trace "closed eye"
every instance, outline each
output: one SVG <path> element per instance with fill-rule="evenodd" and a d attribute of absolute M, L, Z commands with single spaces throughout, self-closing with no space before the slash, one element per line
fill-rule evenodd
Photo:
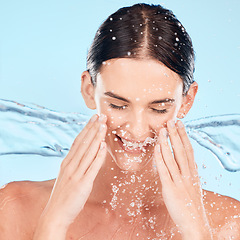
<path fill-rule="evenodd" d="M 112 108 L 120 110 L 124 110 L 127 106 L 128 105 L 124 105 L 120 106 L 110 103 L 109 106 Z"/>
<path fill-rule="evenodd" d="M 154 112 L 159 113 L 161 113 L 162 114 L 167 112 L 167 109 L 163 109 L 159 110 L 160 109 L 151 108 Z"/>
<path fill-rule="evenodd" d="M 118 110 L 122 110 L 126 109 L 127 105 L 121 105 L 121 106 L 110 103 L 109 105 L 110 107 Z M 150 109 L 157 113 L 163 114 L 167 112 L 167 109 L 163 109 L 159 110 L 159 109 L 152 108 Z"/>

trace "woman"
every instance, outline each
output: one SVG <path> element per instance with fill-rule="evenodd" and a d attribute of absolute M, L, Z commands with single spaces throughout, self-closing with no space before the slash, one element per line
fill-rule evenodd
<path fill-rule="evenodd" d="M 132 239 L 240 239 L 239 201 L 207 191 L 202 191 L 191 145 L 183 126 L 179 119 L 183 118 L 191 108 L 198 88 L 197 83 L 193 81 L 194 61 L 194 53 L 191 40 L 185 29 L 172 13 L 158 5 L 137 4 L 130 7 L 120 9 L 109 17 L 99 28 L 89 51 L 87 61 L 87 71 L 82 73 L 81 91 L 86 104 L 90 109 L 97 109 L 99 115 L 94 115 L 75 140 L 67 157 L 63 160 L 57 179 L 43 182 L 21 182 L 9 184 L 1 190 L 1 224 L 0 239 L 45 240 L 60 239 Z"/>

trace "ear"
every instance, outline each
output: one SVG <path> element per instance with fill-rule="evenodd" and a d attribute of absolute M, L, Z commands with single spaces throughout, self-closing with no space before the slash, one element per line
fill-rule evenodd
<path fill-rule="evenodd" d="M 88 71 L 84 71 L 81 76 L 81 92 L 86 105 L 87 105 L 87 107 L 93 110 L 94 109 L 96 109 L 96 106 L 94 96 L 95 92 L 95 88 L 91 81 L 91 77 Z"/>
<path fill-rule="evenodd" d="M 187 93 L 183 98 L 183 102 L 179 111 L 177 115 L 177 118 L 181 118 L 180 119 L 185 117 L 191 108 L 193 104 L 194 100 L 198 90 L 198 84 L 195 82 L 193 82 L 190 87 Z"/>

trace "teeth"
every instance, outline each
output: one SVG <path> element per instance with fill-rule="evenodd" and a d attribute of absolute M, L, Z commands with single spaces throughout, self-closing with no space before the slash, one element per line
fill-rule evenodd
<path fill-rule="evenodd" d="M 129 147 L 127 148 L 135 149 L 137 148 L 144 149 L 142 148 L 148 144 L 153 144 L 156 140 L 156 138 L 147 137 L 144 142 L 140 143 L 135 142 L 131 142 L 121 138 L 121 139 L 123 142 L 124 146 Z"/>

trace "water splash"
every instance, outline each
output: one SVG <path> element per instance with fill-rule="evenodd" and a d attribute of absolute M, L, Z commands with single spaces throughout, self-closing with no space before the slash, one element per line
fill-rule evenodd
<path fill-rule="evenodd" d="M 240 114 L 230 114 L 226 115 L 223 115 L 208 117 L 190 121 L 185 123 L 189 136 L 196 141 L 202 146 L 211 151 L 217 158 L 221 164 L 226 170 L 234 172 L 236 171 L 240 171 Z"/>
<path fill-rule="evenodd" d="M 0 99 L 0 155 L 15 154 L 35 154 L 45 156 L 57 156 L 61 157 L 67 154 L 73 141 L 73 140 L 82 129 L 86 123 L 89 117 L 78 113 L 65 113 L 55 112 L 34 104 L 27 104 L 29 105 L 22 104 L 12 101 Z"/>
<path fill-rule="evenodd" d="M 56 112 L 34 104 L 21 104 L 14 101 L 0 99 L 0 155 L 19 154 L 35 154 L 45 156 L 55 156 L 64 157 L 68 152 L 74 139 L 85 125 L 90 117 L 79 113 L 70 113 Z M 185 123 L 186 128 L 190 137 L 199 143 L 200 145 L 209 150 L 215 155 L 223 167 L 229 171 L 240 171 L 240 114 L 227 115 L 208 117 L 190 121 Z"/>

